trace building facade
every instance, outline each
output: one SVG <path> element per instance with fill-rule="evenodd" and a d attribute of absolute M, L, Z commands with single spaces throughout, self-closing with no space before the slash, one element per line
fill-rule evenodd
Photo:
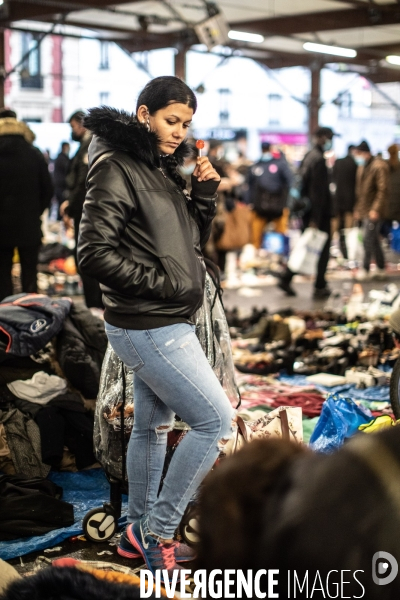
<path fill-rule="evenodd" d="M 36 124 L 62 124 L 75 110 L 103 104 L 134 111 L 138 93 L 151 77 L 174 74 L 174 49 L 159 50 L 131 56 L 116 44 L 105 40 L 90 39 L 94 32 L 75 30 L 75 37 L 45 36 L 39 32 L 6 30 L 6 70 L 16 69 L 6 81 L 6 104 L 16 110 L 20 119 Z M 197 91 L 199 107 L 193 121 L 195 135 L 225 134 L 231 130 L 248 130 L 248 152 L 251 158 L 256 158 L 259 152 L 260 136 L 270 135 L 283 136 L 287 139 L 303 139 L 307 131 L 310 72 L 302 67 L 270 71 L 249 59 L 236 56 L 223 58 L 223 48 L 207 54 L 199 47 L 187 53 L 187 70 L 188 84 Z M 397 102 L 400 97 L 400 84 L 388 84 L 377 87 L 355 73 L 326 68 L 322 70 L 320 123 L 331 127 L 342 136 L 335 141 L 335 150 L 338 155 L 343 154 L 348 143 L 357 143 L 362 139 L 368 139 L 374 151 L 384 151 L 396 138 L 400 117 Z M 59 127 L 60 136 L 65 137 L 66 129 Z"/>

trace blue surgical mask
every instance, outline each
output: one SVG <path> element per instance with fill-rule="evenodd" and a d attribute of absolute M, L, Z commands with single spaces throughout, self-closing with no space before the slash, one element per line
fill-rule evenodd
<path fill-rule="evenodd" d="M 271 152 L 264 152 L 262 155 L 261 160 L 264 161 L 269 161 L 273 159 L 273 156 Z"/>
<path fill-rule="evenodd" d="M 185 175 L 189 175 L 193 173 L 196 166 L 196 163 L 189 163 L 191 164 L 181 166 L 180 168 L 181 172 Z"/>
<path fill-rule="evenodd" d="M 331 150 L 332 148 L 332 140 L 328 140 L 324 143 L 323 148 L 323 149 L 325 152 Z"/>
<path fill-rule="evenodd" d="M 366 162 L 364 157 L 360 156 L 355 156 L 354 158 L 357 165 L 360 166 L 365 166 L 365 162 Z"/>

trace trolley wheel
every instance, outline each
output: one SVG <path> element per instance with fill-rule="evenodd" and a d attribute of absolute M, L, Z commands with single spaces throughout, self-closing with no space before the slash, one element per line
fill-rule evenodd
<path fill-rule="evenodd" d="M 396 419 L 400 419 L 400 357 L 395 363 L 393 369 L 390 382 L 390 400 L 392 408 L 394 414 Z"/>
<path fill-rule="evenodd" d="M 189 504 L 182 518 L 179 529 L 179 532 L 184 542 L 190 546 L 196 546 L 199 542 L 199 537 L 198 508 L 196 504 Z"/>
<path fill-rule="evenodd" d="M 82 526 L 85 535 L 91 542 L 103 542 L 109 540 L 115 533 L 117 529 L 117 521 L 112 511 L 104 507 L 93 509 L 87 513 L 83 520 Z"/>

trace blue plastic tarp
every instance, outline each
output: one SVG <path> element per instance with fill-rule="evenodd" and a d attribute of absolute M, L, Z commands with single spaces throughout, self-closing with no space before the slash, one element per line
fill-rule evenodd
<path fill-rule="evenodd" d="M 325 393 L 332 394 L 343 394 L 347 397 L 357 400 L 364 400 L 386 402 L 390 402 L 390 386 L 377 386 L 364 389 L 357 389 L 355 384 L 345 384 L 329 388 L 324 386 L 313 384 L 318 389 Z M 306 376 L 300 375 L 296 375 L 290 376 L 286 375 L 282 375 L 278 378 L 284 383 L 296 386 L 310 386 L 311 384 L 307 379 Z"/>
<path fill-rule="evenodd" d="M 69 527 L 55 530 L 41 536 L 0 542 L 0 558 L 6 560 L 55 546 L 69 537 L 82 534 L 82 520 L 91 509 L 101 507 L 110 497 L 110 489 L 108 481 L 102 469 L 94 469 L 75 473 L 65 472 L 52 472 L 48 478 L 63 488 L 63 500 L 73 504 L 75 521 L 73 525 Z M 125 520 L 126 502 L 123 502 L 123 516 L 119 522 L 121 526 Z"/>

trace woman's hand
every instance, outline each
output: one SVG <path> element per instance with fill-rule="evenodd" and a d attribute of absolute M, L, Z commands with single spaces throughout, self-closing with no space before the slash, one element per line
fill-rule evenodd
<path fill-rule="evenodd" d="M 197 158 L 197 163 L 193 173 L 193 176 L 197 178 L 198 181 L 206 181 L 211 180 L 220 181 L 221 179 L 216 171 L 211 164 L 208 158 L 204 156 Z"/>

